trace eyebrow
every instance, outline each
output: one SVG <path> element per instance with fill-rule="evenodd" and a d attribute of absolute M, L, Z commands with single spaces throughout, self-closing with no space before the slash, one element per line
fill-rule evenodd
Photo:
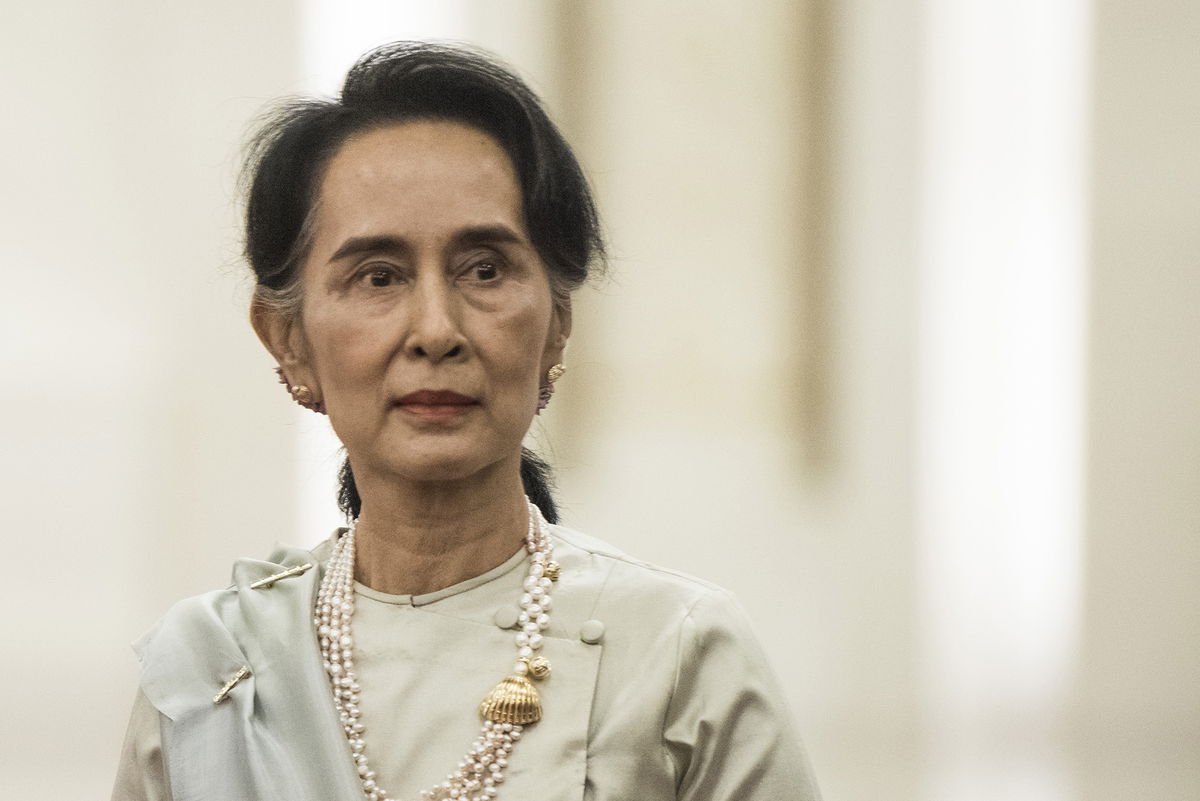
<path fill-rule="evenodd" d="M 405 240 L 399 237 L 383 235 L 377 236 L 353 237 L 345 241 L 331 257 L 329 261 L 334 262 L 350 257 L 370 253 L 386 252 L 397 253 L 405 253 L 410 249 Z"/>
<path fill-rule="evenodd" d="M 378 253 L 382 252 L 404 254 L 411 250 L 411 245 L 402 237 L 387 235 L 352 237 L 344 242 L 330 258 L 331 262 L 368 253 Z M 502 224 L 473 226 L 463 229 L 454 235 L 451 244 L 458 247 L 485 244 L 526 244 L 526 239 L 508 226 Z"/>

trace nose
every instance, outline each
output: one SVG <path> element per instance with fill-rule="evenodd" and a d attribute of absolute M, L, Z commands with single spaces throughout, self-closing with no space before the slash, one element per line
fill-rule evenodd
<path fill-rule="evenodd" d="M 461 356 L 465 352 L 466 342 L 461 329 L 457 305 L 451 289 L 441 277 L 430 276 L 428 280 L 419 280 L 414 299 L 411 324 L 405 348 L 411 356 L 436 363 Z"/>

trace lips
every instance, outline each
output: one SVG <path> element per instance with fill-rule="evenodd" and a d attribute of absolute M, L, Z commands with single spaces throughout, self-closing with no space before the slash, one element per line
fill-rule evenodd
<path fill-rule="evenodd" d="M 447 390 L 420 390 L 401 397 L 398 402 L 401 405 L 427 405 L 431 406 L 452 405 L 463 406 L 476 404 L 476 399 Z"/>
<path fill-rule="evenodd" d="M 476 399 L 448 390 L 420 390 L 403 396 L 395 403 L 398 407 L 411 414 L 430 420 L 448 420 L 464 414 L 470 409 L 478 405 Z"/>

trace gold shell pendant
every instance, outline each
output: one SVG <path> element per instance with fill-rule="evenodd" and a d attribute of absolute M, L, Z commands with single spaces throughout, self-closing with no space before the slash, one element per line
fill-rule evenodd
<path fill-rule="evenodd" d="M 479 709 L 482 718 L 498 723 L 507 723 L 523 725 L 539 721 L 543 713 L 539 695 L 532 682 L 523 676 L 511 675 L 502 680 L 483 700 Z"/>

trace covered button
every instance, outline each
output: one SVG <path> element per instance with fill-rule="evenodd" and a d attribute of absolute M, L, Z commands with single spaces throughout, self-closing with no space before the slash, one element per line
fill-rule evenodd
<path fill-rule="evenodd" d="M 582 624 L 580 631 L 580 637 L 582 641 L 591 644 L 598 643 L 603 637 L 605 628 L 603 623 L 595 619 L 591 619 Z"/>
<path fill-rule="evenodd" d="M 495 611 L 494 616 L 494 622 L 500 629 L 511 629 L 516 625 L 518 618 L 518 610 L 512 606 L 502 606 Z"/>

